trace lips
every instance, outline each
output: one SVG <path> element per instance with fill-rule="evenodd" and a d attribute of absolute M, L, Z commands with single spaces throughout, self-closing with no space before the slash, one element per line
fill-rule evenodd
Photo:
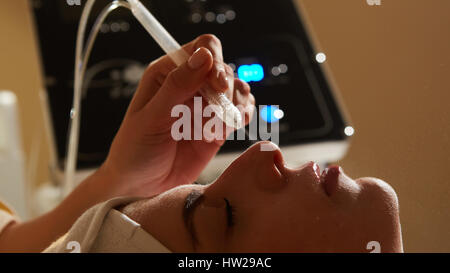
<path fill-rule="evenodd" d="M 301 173 L 307 174 L 308 177 L 312 177 L 311 178 L 314 182 L 315 183 L 319 184 L 320 182 L 320 176 L 321 176 L 320 172 L 320 168 L 318 164 L 314 162 L 310 162 L 303 165 L 299 168 L 295 169 L 293 169 L 294 173 L 296 173 L 298 176 Z"/>
<path fill-rule="evenodd" d="M 315 182 L 321 185 L 328 196 L 331 196 L 337 190 L 339 182 L 339 175 L 344 172 L 341 167 L 336 165 L 328 167 L 321 173 L 320 166 L 316 163 L 311 161 L 299 168 L 291 170 L 297 175 L 301 172 L 306 171 L 310 176 L 312 175 Z M 286 168 L 283 157 L 279 149 L 275 151 L 273 159 L 275 168 L 278 172 L 281 175 L 285 174 L 285 170 Z"/>
<path fill-rule="evenodd" d="M 331 166 L 324 170 L 321 175 L 320 178 L 321 183 L 324 188 L 324 189 L 328 196 L 331 196 L 336 190 L 337 189 L 339 176 L 342 172 L 342 171 L 341 167 L 337 166 Z"/>

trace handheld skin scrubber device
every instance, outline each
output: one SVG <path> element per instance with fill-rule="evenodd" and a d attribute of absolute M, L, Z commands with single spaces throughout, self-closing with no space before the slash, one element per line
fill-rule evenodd
<path fill-rule="evenodd" d="M 166 30 L 139 0 L 128 0 L 133 14 L 160 46 L 172 59 L 179 67 L 189 59 L 189 56 Z M 219 94 L 208 87 L 205 87 L 199 92 L 208 102 L 218 117 L 228 126 L 232 128 L 239 129 L 243 126 L 241 113 L 239 111 L 233 104 L 223 93 Z"/>

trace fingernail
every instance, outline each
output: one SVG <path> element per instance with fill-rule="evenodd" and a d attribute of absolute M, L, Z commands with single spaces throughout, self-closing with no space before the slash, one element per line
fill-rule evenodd
<path fill-rule="evenodd" d="M 220 86 L 224 88 L 224 89 L 228 89 L 229 86 L 228 79 L 225 72 L 224 71 L 220 71 L 222 72 L 219 72 L 219 78 L 218 76 Z"/>
<path fill-rule="evenodd" d="M 190 58 L 188 61 L 188 64 L 190 68 L 195 70 L 199 69 L 206 63 L 207 59 L 208 56 L 201 51 L 201 48 L 198 48 Z"/>
<path fill-rule="evenodd" d="M 251 89 L 250 85 L 246 82 L 244 82 L 245 90 L 246 93 L 248 93 L 252 90 Z"/>

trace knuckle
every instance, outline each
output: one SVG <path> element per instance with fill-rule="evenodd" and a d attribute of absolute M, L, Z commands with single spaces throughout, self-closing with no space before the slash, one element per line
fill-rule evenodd
<path fill-rule="evenodd" d="M 204 34 L 200 36 L 199 37 L 197 41 L 197 45 L 209 45 L 221 47 L 221 42 L 219 38 L 213 34 Z"/>
<path fill-rule="evenodd" d="M 144 78 L 142 79 L 153 80 L 157 79 L 164 75 L 164 71 L 161 66 L 160 59 L 159 59 L 150 63 L 145 69 L 142 77 Z"/>
<path fill-rule="evenodd" d="M 154 60 L 147 66 L 146 70 L 159 70 L 159 66 L 160 68 L 162 61 L 163 63 L 164 56 L 160 57 L 159 58 Z"/>
<path fill-rule="evenodd" d="M 256 101 L 254 96 L 252 96 L 254 95 L 250 93 L 249 96 L 249 100 L 252 105 L 255 105 Z"/>
<path fill-rule="evenodd" d="M 157 61 L 154 61 L 150 63 L 146 68 L 143 76 L 146 78 L 150 77 L 154 77 L 158 70 L 157 69 Z"/>
<path fill-rule="evenodd" d="M 147 86 L 158 80 L 159 74 L 156 70 L 155 70 L 151 68 L 146 68 L 140 80 L 140 84 L 146 86 Z"/>
<path fill-rule="evenodd" d="M 167 83 L 168 87 L 172 89 L 172 88 L 177 90 L 183 88 L 183 85 L 181 80 L 180 77 L 179 73 L 176 72 L 178 71 L 171 71 L 168 75 L 167 79 Z"/>
<path fill-rule="evenodd" d="M 228 64 L 224 64 L 225 70 L 228 75 L 234 75 L 234 71 L 233 70 Z"/>

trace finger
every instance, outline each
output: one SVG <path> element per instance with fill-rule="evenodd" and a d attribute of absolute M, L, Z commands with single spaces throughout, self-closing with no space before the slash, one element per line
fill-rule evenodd
<path fill-rule="evenodd" d="M 245 105 L 247 102 L 249 98 L 250 91 L 250 87 L 246 83 L 239 79 L 235 79 L 234 82 L 235 93 L 234 97 L 233 102 L 236 106 L 239 105 Z"/>
<path fill-rule="evenodd" d="M 185 50 L 188 55 L 192 55 L 196 50 L 203 47 L 209 50 L 213 57 L 214 62 L 210 77 L 215 75 L 216 80 L 212 83 L 214 88 L 220 88 L 218 80 L 220 72 L 225 72 L 225 67 L 223 60 L 222 46 L 220 40 L 215 36 L 211 34 L 206 34 L 200 36 L 194 40 L 182 46 L 183 50 Z M 167 54 L 154 62 L 155 68 L 159 69 L 167 75 L 170 71 L 176 67 L 175 63 L 172 60 Z M 227 76 L 225 73 L 225 77 Z"/>
<path fill-rule="evenodd" d="M 142 78 L 136 93 L 130 105 L 130 111 L 139 111 L 155 96 L 168 74 L 177 67 L 169 55 L 164 55 L 150 64 L 147 68 Z M 208 49 L 211 53 L 213 57 L 213 68 L 208 77 L 208 81 L 213 89 L 219 92 L 224 92 L 229 89 L 229 84 L 223 84 L 224 79 L 229 80 L 227 76 L 220 75 L 220 71 L 226 71 L 223 62 L 222 46 L 220 41 L 216 36 L 209 34 L 205 34 L 186 44 L 182 48 L 186 51 L 188 55 L 192 55 L 197 50 L 202 47 Z"/>
<path fill-rule="evenodd" d="M 194 40 L 182 46 L 182 48 L 188 55 L 192 55 L 195 51 L 202 47 L 208 49 L 211 53 L 213 57 L 214 61 L 214 66 L 212 72 L 220 70 L 224 71 L 222 48 L 220 40 L 215 36 L 210 34 L 206 34 L 198 37 Z M 173 67 L 165 74 L 167 75 L 172 69 L 176 67 L 175 63 L 172 60 L 169 55 L 165 55 L 154 62 L 157 68 L 164 69 L 167 67 Z"/>
<path fill-rule="evenodd" d="M 234 82 L 235 84 L 234 77 L 234 72 L 232 68 L 229 65 L 225 64 L 224 65 L 225 71 L 227 79 L 228 85 L 229 86 L 227 90 L 225 92 L 226 96 L 232 101 L 233 101 L 235 90 Z"/>
<path fill-rule="evenodd" d="M 203 47 L 209 49 L 213 57 L 213 67 L 208 78 L 208 81 L 213 89 L 219 92 L 224 92 L 230 89 L 227 75 L 225 66 L 223 62 L 223 58 L 222 47 L 221 41 L 214 35 L 210 34 L 206 34 L 200 36 L 194 40 L 187 44 L 182 47 L 186 52 L 190 55 L 199 48 Z M 174 65 L 173 61 L 171 60 L 169 56 L 165 56 L 158 61 L 158 66 L 161 66 L 163 68 L 169 67 Z"/>
<path fill-rule="evenodd" d="M 233 101 L 234 104 L 238 107 L 241 112 L 242 116 L 245 117 L 244 121 L 246 126 L 250 122 L 254 114 L 255 100 L 254 96 L 250 93 L 250 86 L 245 82 L 239 79 L 235 79 L 235 84 L 234 82 L 235 90 L 235 97 Z"/>
<path fill-rule="evenodd" d="M 255 112 L 255 100 L 254 96 L 250 92 L 250 86 L 246 83 L 238 79 L 234 79 L 232 85 L 234 88 L 233 93 L 231 97 L 234 105 L 238 108 L 243 118 L 244 126 L 248 125 L 252 119 Z M 213 141 L 218 145 L 223 145 L 227 136 L 235 131 L 237 129 L 226 126 L 225 130 L 223 131 L 223 135 L 219 135 L 215 136 L 220 138 Z M 232 73 L 232 69 L 230 68 L 230 69 Z"/>
<path fill-rule="evenodd" d="M 188 48 L 188 50 L 194 50 L 199 47 L 204 47 L 209 49 L 213 55 L 214 63 L 213 68 L 210 74 L 208 82 L 209 82 L 212 88 L 219 92 L 224 92 L 230 89 L 229 80 L 224 63 L 223 54 L 223 50 L 221 41 L 214 35 L 210 34 L 206 34 L 198 37 L 191 46 L 194 46 L 194 48 Z"/>
<path fill-rule="evenodd" d="M 249 115 L 248 114 L 248 119 L 245 124 L 248 125 L 251 121 L 253 119 L 253 115 L 254 115 L 256 110 L 255 103 L 256 103 L 255 98 L 252 94 L 250 92 L 249 97 L 248 103 L 247 106 L 250 109 L 252 110 L 248 111 Z"/>
<path fill-rule="evenodd" d="M 167 76 L 172 70 L 176 68 L 175 63 L 167 61 L 167 55 L 156 60 L 149 64 L 144 73 L 142 77 L 136 92 L 130 104 L 129 111 L 133 112 L 137 112 L 141 110 L 156 94 L 163 84 Z"/>
<path fill-rule="evenodd" d="M 234 86 L 234 72 L 232 68 L 228 65 L 224 64 L 225 72 L 227 75 L 226 79 L 227 78 L 229 89 L 224 93 L 228 99 L 232 102 L 233 102 L 236 92 Z M 221 134 L 217 134 L 216 136 L 215 132 L 212 137 L 217 137 L 223 140 L 231 132 L 235 130 L 235 128 L 231 128 L 226 126 L 224 131 L 223 129 Z M 203 120 L 203 124 L 204 124 L 211 119 L 207 118 Z M 218 141 L 216 140 L 210 140 L 210 142 L 214 141 Z"/>
<path fill-rule="evenodd" d="M 168 75 L 160 89 L 151 101 L 144 107 L 144 112 L 152 116 L 157 119 L 167 120 L 170 116 L 173 107 L 180 104 L 184 104 L 189 99 L 191 99 L 204 84 L 211 70 L 213 63 L 213 58 L 211 52 L 205 48 L 200 48 L 192 55 L 188 62 L 185 63 L 168 74 Z"/>
<path fill-rule="evenodd" d="M 249 95 L 249 103 L 255 107 L 256 105 L 256 100 L 253 94 L 251 92 Z"/>
<path fill-rule="evenodd" d="M 239 79 L 235 79 L 234 84 L 236 89 L 238 89 L 241 93 L 246 95 L 251 93 L 251 89 L 250 85 L 246 82 Z"/>

